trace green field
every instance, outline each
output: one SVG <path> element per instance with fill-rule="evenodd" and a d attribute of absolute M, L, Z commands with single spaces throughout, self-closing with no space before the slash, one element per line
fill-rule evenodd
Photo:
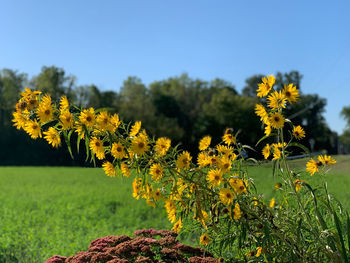
<path fill-rule="evenodd" d="M 0 230 L 0 262 L 42 262 L 47 258 L 55 254 L 68 256 L 87 248 L 90 241 L 96 238 L 108 235 L 131 234 L 135 230 L 145 228 L 167 228 L 171 226 L 162 207 L 154 208 L 147 206 L 144 201 L 137 201 L 131 197 L 131 179 L 121 178 L 110 178 L 104 175 L 102 169 L 96 168 L 40 167 L 0 167 Z M 345 206 L 350 208 L 350 193 L 348 189 L 350 185 L 350 156 L 337 156 L 338 163 L 329 173 L 326 178 L 329 185 L 330 192 L 337 198 L 343 202 Z M 265 164 L 259 167 L 250 167 L 249 171 L 259 192 L 264 193 L 267 200 L 274 195 L 274 184 L 279 181 L 277 177 L 273 178 L 270 164 Z M 306 160 L 290 161 L 295 170 L 304 169 Z M 312 185 L 319 183 L 320 179 L 316 175 L 312 177 L 305 174 L 304 178 Z"/>

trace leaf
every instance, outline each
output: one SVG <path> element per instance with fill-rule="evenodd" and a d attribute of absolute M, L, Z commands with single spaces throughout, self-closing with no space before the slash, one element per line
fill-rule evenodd
<path fill-rule="evenodd" d="M 308 148 L 301 144 L 299 143 L 293 142 L 289 144 L 288 147 L 292 146 L 297 147 L 305 151 L 305 153 L 309 154 L 310 156 L 310 152 Z"/>
<path fill-rule="evenodd" d="M 68 136 L 66 131 L 63 132 L 63 133 L 67 147 L 69 152 L 72 159 L 74 159 L 72 152 L 70 141 L 70 139 L 71 131 Z"/>
<path fill-rule="evenodd" d="M 77 142 L 77 151 L 79 154 L 80 145 L 81 137 L 82 136 L 78 135 Z"/>
<path fill-rule="evenodd" d="M 249 149 L 253 151 L 256 152 L 256 150 L 250 146 L 248 145 L 243 145 L 242 148 L 246 149 L 244 148 Z"/>
<path fill-rule="evenodd" d="M 348 245 L 348 249 L 350 249 L 350 220 L 348 212 L 346 212 L 347 218 L 347 233 Z"/>
<path fill-rule="evenodd" d="M 89 147 L 89 139 L 90 138 L 86 137 L 85 141 L 86 153 L 86 157 L 87 155 L 85 162 L 87 162 L 89 158 L 89 152 L 90 154 Z"/>
<path fill-rule="evenodd" d="M 336 227 L 339 237 L 341 245 L 342 253 L 343 258 L 344 262 L 348 263 L 349 262 L 347 256 L 345 245 L 342 232 L 341 225 L 339 218 L 336 212 L 336 211 L 333 210 L 333 216 L 335 223 Z"/>
<path fill-rule="evenodd" d="M 255 146 L 258 146 L 259 144 L 259 143 L 268 138 L 277 135 L 275 133 L 271 133 L 269 136 L 265 136 L 260 139 L 256 144 Z"/>

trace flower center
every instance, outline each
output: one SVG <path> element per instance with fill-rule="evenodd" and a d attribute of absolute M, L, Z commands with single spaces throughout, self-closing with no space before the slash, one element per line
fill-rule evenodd
<path fill-rule="evenodd" d="M 91 122 L 92 120 L 93 119 L 89 116 L 87 116 L 86 119 L 87 122 Z"/>
<path fill-rule="evenodd" d="M 122 152 L 122 148 L 121 147 L 117 147 L 117 152 Z"/>
<path fill-rule="evenodd" d="M 45 111 L 44 113 L 47 115 L 50 115 L 51 111 L 48 109 L 46 110 Z"/>
<path fill-rule="evenodd" d="M 139 144 L 138 142 L 138 146 L 140 149 L 144 148 L 144 144 L 145 143 L 141 142 Z"/>

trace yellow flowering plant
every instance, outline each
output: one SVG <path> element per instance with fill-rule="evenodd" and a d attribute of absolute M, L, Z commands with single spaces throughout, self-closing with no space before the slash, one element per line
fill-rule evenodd
<path fill-rule="evenodd" d="M 267 204 L 261 195 L 257 192 L 253 181 L 249 176 L 248 162 L 258 163 L 253 159 L 245 159 L 244 150 L 249 147 L 240 143 L 238 134 L 231 128 L 225 130 L 219 144 L 213 146 L 211 136 L 206 136 L 199 141 L 199 155 L 195 159 L 189 152 L 179 150 L 178 146 L 171 148 L 171 140 L 163 137 L 157 139 L 149 136 L 142 126 L 140 121 L 128 124 L 123 122 L 116 113 L 112 115 L 105 110 L 83 109 L 70 105 L 66 97 L 62 97 L 56 106 L 49 95 L 27 89 L 22 93 L 13 116 L 14 127 L 25 130 L 33 139 L 42 137 L 54 147 L 60 146 L 63 138 L 72 156 L 71 135 L 76 134 L 77 151 L 84 141 L 87 159 L 95 163 L 96 157 L 101 163 L 106 175 L 111 177 L 122 176 L 126 177 L 135 176 L 132 185 L 132 196 L 137 199 L 144 199 L 149 206 L 164 205 L 169 220 L 173 225 L 173 230 L 179 232 L 183 230 L 196 232 L 200 245 L 205 246 L 218 257 L 227 259 L 231 262 L 347 262 L 349 245 L 345 245 L 346 236 L 339 212 L 331 201 L 325 183 L 323 194 L 314 190 L 301 176 L 307 173 L 296 173 L 290 168 L 287 159 L 292 147 L 299 147 L 307 152 L 307 148 L 294 141 L 305 137 L 305 132 L 301 126 L 295 126 L 282 114 L 287 104 L 296 102 L 299 96 L 297 88 L 292 84 L 286 85 L 283 90 L 274 90 L 275 78 L 268 75 L 259 86 L 256 94 L 264 101 L 256 106 L 255 111 L 264 125 L 265 135 L 257 144 L 261 143 L 268 138 L 275 138 L 274 142 L 263 147 L 262 154 L 265 159 L 272 159 L 274 173 L 280 177 L 282 182 L 276 188 L 277 195 Z M 309 161 L 306 170 L 310 175 L 325 173 L 325 168 L 336 163 L 332 157 L 325 155 Z M 288 134 L 288 125 L 291 129 Z"/>

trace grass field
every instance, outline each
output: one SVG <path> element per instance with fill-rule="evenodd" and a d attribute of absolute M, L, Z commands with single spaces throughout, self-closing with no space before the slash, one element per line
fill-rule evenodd
<path fill-rule="evenodd" d="M 142 201 L 137 201 L 131 197 L 131 179 L 121 178 L 110 178 L 104 175 L 102 169 L 96 168 L 40 167 L 0 167 L 0 262 L 42 262 L 47 258 L 55 254 L 67 256 L 86 249 L 90 241 L 96 238 L 108 235 L 131 234 L 135 230 L 145 228 L 169 228 L 170 226 L 162 207 L 154 208 L 148 206 Z M 330 191 L 333 195 L 344 203 L 345 207 L 350 208 L 350 193 L 348 189 L 350 185 L 350 156 L 337 156 L 338 163 L 326 177 Z M 267 200 L 274 195 L 274 185 L 278 178 L 273 178 L 271 164 L 265 164 L 259 167 L 250 167 L 249 171 L 259 192 L 263 193 Z M 295 170 L 304 169 L 306 160 L 290 161 Z M 316 184 L 320 179 L 316 176 L 305 176 L 309 183 Z"/>

